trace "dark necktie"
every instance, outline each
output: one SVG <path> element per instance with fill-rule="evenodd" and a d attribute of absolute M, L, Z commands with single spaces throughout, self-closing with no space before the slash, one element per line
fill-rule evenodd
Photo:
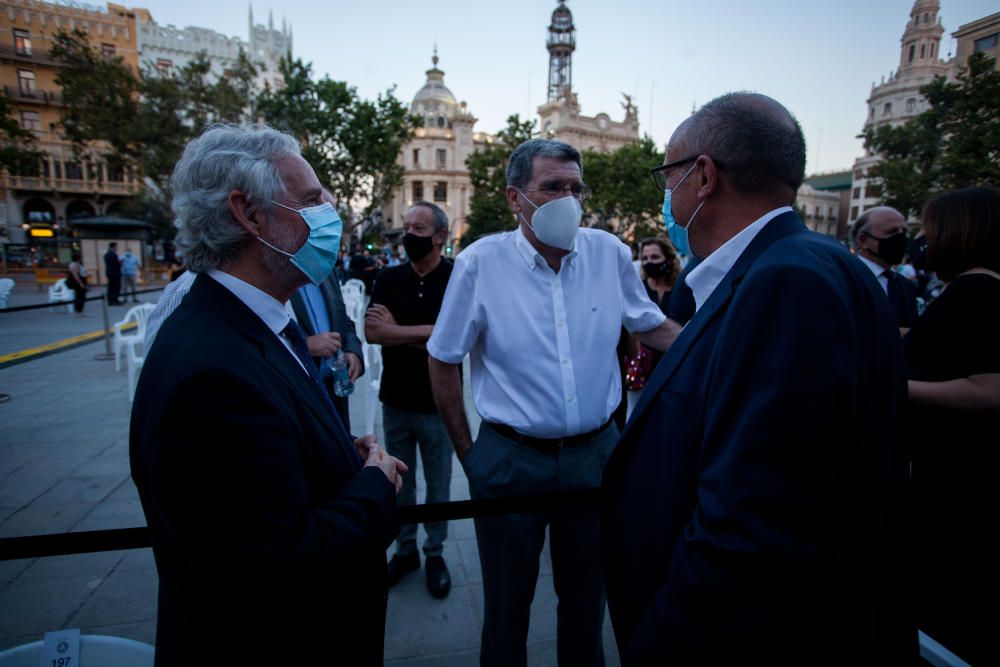
<path fill-rule="evenodd" d="M 901 278 L 893 270 L 889 269 L 882 273 L 887 279 L 887 295 L 895 317 L 898 326 L 903 327 L 910 325 L 906 320 L 906 310 L 904 290 L 902 286 L 899 282 Z"/>
<path fill-rule="evenodd" d="M 308 373 L 320 388 L 323 395 L 329 401 L 329 397 L 325 388 L 322 383 L 314 362 L 309 352 L 305 337 L 302 331 L 295 321 L 290 319 L 287 325 L 281 332 L 290 342 L 293 351 Z"/>

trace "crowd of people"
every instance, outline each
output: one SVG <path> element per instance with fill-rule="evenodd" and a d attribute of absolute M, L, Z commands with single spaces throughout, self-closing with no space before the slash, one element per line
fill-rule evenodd
<path fill-rule="evenodd" d="M 343 222 L 294 139 L 267 127 L 213 126 L 187 146 L 172 178 L 177 240 L 188 270 L 168 288 L 149 322 L 146 360 L 136 391 L 130 435 L 131 468 L 147 520 L 160 579 L 157 665 L 276 660 L 287 665 L 319 658 L 356 664 L 381 664 L 387 590 L 423 564 L 429 594 L 447 597 L 452 583 L 443 555 L 447 523 L 429 523 L 421 546 L 415 525 L 399 526 L 398 506 L 415 504 L 418 450 L 430 503 L 448 501 L 453 451 L 477 500 L 601 486 L 601 506 L 477 516 L 475 526 L 484 593 L 481 665 L 525 665 L 530 611 L 547 534 L 557 606 L 557 650 L 560 665 L 604 665 L 601 627 L 608 609 L 623 664 L 912 664 L 918 659 L 918 627 L 974 665 L 997 661 L 986 614 L 995 586 L 989 556 L 990 480 L 1000 404 L 1000 190 L 975 186 L 933 197 L 922 212 L 922 237 L 910 240 L 904 216 L 888 207 L 867 210 L 851 231 L 851 248 L 806 229 L 793 207 L 805 171 L 805 140 L 793 114 L 763 95 L 734 92 L 705 104 L 673 131 L 662 166 L 649 165 L 663 198 L 665 235 L 630 248 L 605 231 L 581 227 L 584 175 L 580 152 L 556 140 L 532 139 L 515 148 L 508 160 L 506 198 L 517 228 L 478 240 L 451 260 L 443 258 L 449 220 L 435 204 L 414 201 L 403 222 L 405 256 L 363 250 L 343 261 Z M 344 357 L 354 379 L 365 372 L 356 326 L 381 349 L 384 446 L 371 434 L 352 435 L 345 402 L 330 374 L 331 361 Z M 346 318 L 339 284 L 350 275 L 365 281 L 372 296 L 363 324 Z M 461 398 L 467 381 L 482 425 L 474 436 Z M 899 270 L 908 249 L 912 275 Z"/>

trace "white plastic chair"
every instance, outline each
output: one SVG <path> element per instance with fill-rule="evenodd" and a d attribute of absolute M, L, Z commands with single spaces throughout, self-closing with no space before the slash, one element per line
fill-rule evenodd
<path fill-rule="evenodd" d="M 0 308 L 6 308 L 8 305 L 8 298 L 15 284 L 14 280 L 8 278 L 0 279 Z"/>
<path fill-rule="evenodd" d="M 363 343 L 363 351 L 365 363 L 365 376 L 368 380 L 369 386 L 366 398 L 365 409 L 365 429 L 362 433 L 373 434 L 376 410 L 379 403 L 378 395 L 379 395 L 382 366 L 381 345 Z"/>
<path fill-rule="evenodd" d="M 155 304 L 143 303 L 128 310 L 124 319 L 114 325 L 114 343 L 115 365 L 116 371 L 120 371 L 120 361 L 123 346 L 129 346 L 142 345 L 145 335 L 146 324 L 150 314 L 155 308 Z M 124 334 L 124 328 L 133 322 L 136 324 L 135 333 Z"/>
<path fill-rule="evenodd" d="M 352 294 L 344 296 L 344 301 L 346 316 L 355 323 L 356 330 L 361 340 L 366 341 L 364 330 L 364 318 L 365 312 L 364 299 L 363 295 Z"/>
<path fill-rule="evenodd" d="M 345 284 L 341 286 L 341 290 L 346 300 L 349 294 L 356 294 L 363 299 L 365 294 L 365 285 L 363 281 L 356 279 L 349 279 Z"/>
<path fill-rule="evenodd" d="M 66 278 L 61 278 L 50 286 L 48 295 L 50 304 L 54 304 L 59 305 L 68 302 L 66 306 L 67 312 L 73 312 L 72 303 L 75 297 L 75 293 L 66 284 Z"/>
<path fill-rule="evenodd" d="M 136 350 L 137 344 L 127 344 L 127 359 L 129 402 L 133 401 L 139 374 L 144 363 L 144 356 L 139 356 Z M 142 339 L 140 336 L 140 344 Z"/>
<path fill-rule="evenodd" d="M 97 635 L 80 635 L 80 644 L 79 667 L 151 667 L 154 663 L 154 647 L 134 640 L 116 637 Z M 0 667 L 38 667 L 41 663 L 44 641 L 37 641 L 0 651 Z"/>

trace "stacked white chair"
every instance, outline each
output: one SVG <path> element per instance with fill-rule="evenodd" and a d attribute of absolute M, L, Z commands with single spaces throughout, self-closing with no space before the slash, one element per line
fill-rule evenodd
<path fill-rule="evenodd" d="M 120 361 L 124 346 L 132 347 L 142 345 L 145 334 L 147 321 L 150 314 L 155 308 L 155 304 L 143 303 L 128 310 L 124 319 L 114 325 L 114 343 L 115 365 L 116 371 L 120 371 Z M 132 323 L 136 324 L 134 333 L 124 333 L 124 328 Z"/>
<path fill-rule="evenodd" d="M 73 312 L 72 302 L 75 297 L 75 293 L 66 284 L 66 278 L 61 278 L 54 283 L 49 289 L 48 295 L 50 304 L 55 304 L 57 307 L 66 302 L 67 312 Z"/>
<path fill-rule="evenodd" d="M 8 307 L 8 298 L 10 293 L 13 289 L 15 282 L 14 280 L 8 278 L 0 279 L 0 308 L 4 308 Z"/>
<path fill-rule="evenodd" d="M 365 428 L 364 433 L 373 433 L 377 406 L 379 402 L 378 398 L 382 368 L 381 345 L 363 343 L 363 349 L 365 365 L 365 377 L 368 381 L 368 388 L 365 406 Z"/>

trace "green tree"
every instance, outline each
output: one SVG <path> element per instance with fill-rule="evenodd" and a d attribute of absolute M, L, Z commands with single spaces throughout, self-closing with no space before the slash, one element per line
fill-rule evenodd
<path fill-rule="evenodd" d="M 533 137 L 536 121 L 524 121 L 516 114 L 507 118 L 507 126 L 498 133 L 494 140 L 470 155 L 466 162 L 473 191 L 470 200 L 470 213 L 467 220 L 468 226 L 462 238 L 462 246 L 466 247 L 479 238 L 492 233 L 514 229 L 515 223 L 506 199 L 506 170 L 510 154 L 518 145 Z"/>
<path fill-rule="evenodd" d="M 297 59 L 290 61 L 283 59 L 279 67 L 286 85 L 279 90 L 266 89 L 257 99 L 257 113 L 270 124 L 293 134 L 300 141 L 303 156 L 315 170 L 320 181 L 330 189 L 342 211 L 358 212 L 358 220 L 368 219 L 402 182 L 403 170 L 397 159 L 404 143 L 411 137 L 416 125 L 406 106 L 395 97 L 392 88 L 371 101 L 359 98 L 355 87 L 325 76 L 317 81 L 312 77 L 312 65 Z"/>
<path fill-rule="evenodd" d="M 587 151 L 583 153 L 584 177 L 592 193 L 590 198 L 584 203 L 585 211 L 593 222 L 593 226 L 611 231 L 627 242 L 655 234 L 660 226 L 663 194 L 656 186 L 650 174 L 650 169 L 663 163 L 664 153 L 659 151 L 651 138 L 646 136 L 640 141 L 628 144 L 610 153 Z"/>
<path fill-rule="evenodd" d="M 971 56 L 954 83 L 939 76 L 919 90 L 929 104 L 929 109 L 899 127 L 884 126 L 868 128 L 863 136 L 867 150 L 882 156 L 882 160 L 870 169 L 869 175 L 881 179 L 883 187 L 883 202 L 909 215 L 918 213 L 927 199 L 936 193 L 966 186 L 1000 182 L 1000 74 L 983 52 Z"/>
<path fill-rule="evenodd" d="M 0 96 L 0 170 L 4 170 L 13 175 L 35 175 L 38 171 L 41 154 L 35 147 L 35 136 L 31 131 L 23 129 L 14 115 L 15 109 L 6 96 Z"/>

